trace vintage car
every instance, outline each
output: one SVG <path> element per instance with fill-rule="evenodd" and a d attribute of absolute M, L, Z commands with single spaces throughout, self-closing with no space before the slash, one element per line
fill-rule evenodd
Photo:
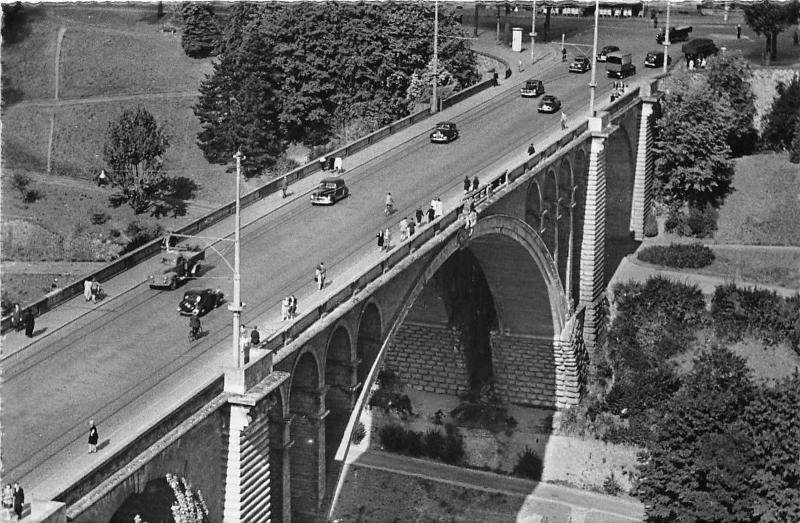
<path fill-rule="evenodd" d="M 152 288 L 164 288 L 175 289 L 179 285 L 191 278 L 196 278 L 201 268 L 200 261 L 205 259 L 205 252 L 202 250 L 186 249 L 171 249 L 164 252 L 161 257 L 161 270 L 149 276 L 149 286 Z"/>
<path fill-rule="evenodd" d="M 662 67 L 664 62 L 664 53 L 661 51 L 652 51 L 648 52 L 644 60 L 644 66 L 646 67 L 653 68 Z M 670 65 L 672 61 L 671 57 L 667 56 L 667 65 Z"/>
<path fill-rule="evenodd" d="M 190 316 L 196 311 L 201 316 L 212 310 L 222 304 L 224 297 L 223 293 L 219 289 L 215 290 L 211 289 L 193 289 L 185 292 L 184 296 L 179 305 L 178 311 L 181 315 Z"/>
<path fill-rule="evenodd" d="M 540 95 L 544 93 L 545 89 L 542 80 L 528 79 L 525 84 L 520 90 L 521 96 L 524 97 L 535 97 Z"/>
<path fill-rule="evenodd" d="M 597 61 L 604 62 L 607 60 L 608 55 L 614 52 L 619 51 L 619 47 L 615 45 L 607 45 L 609 46 L 604 46 L 600 52 L 596 57 Z"/>
<path fill-rule="evenodd" d="M 541 113 L 553 113 L 557 111 L 561 108 L 561 101 L 556 97 L 552 95 L 545 95 L 541 100 L 538 107 L 537 111 Z"/>
<path fill-rule="evenodd" d="M 591 62 L 588 57 L 582 56 L 577 58 L 569 65 L 569 72 L 583 73 L 589 71 L 591 68 Z"/>
<path fill-rule="evenodd" d="M 451 122 L 441 122 L 436 124 L 435 129 L 430 134 L 430 141 L 433 143 L 448 143 L 458 138 L 459 134 L 456 124 Z"/>
<path fill-rule="evenodd" d="M 349 195 L 349 190 L 342 178 L 336 177 L 329 177 L 323 179 L 317 189 L 311 194 L 310 198 L 312 205 L 333 205 L 333 204 Z"/>

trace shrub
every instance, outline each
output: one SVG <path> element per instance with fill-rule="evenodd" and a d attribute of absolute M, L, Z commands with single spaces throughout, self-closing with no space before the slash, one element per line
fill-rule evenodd
<path fill-rule="evenodd" d="M 518 461 L 513 470 L 513 474 L 522 477 L 539 481 L 542 473 L 542 460 L 533 450 L 526 446 L 523 452 L 519 454 Z"/>
<path fill-rule="evenodd" d="M 654 213 L 650 211 L 646 216 L 644 224 L 644 228 L 643 232 L 645 237 L 654 237 L 658 235 L 658 224 L 657 219 Z"/>
<path fill-rule="evenodd" d="M 159 225 L 139 222 L 137 219 L 128 224 L 126 231 L 126 235 L 130 238 L 130 242 L 125 246 L 122 252 L 123 254 L 134 250 L 163 235 L 165 230 Z"/>
<path fill-rule="evenodd" d="M 92 213 L 90 220 L 92 224 L 97 225 L 101 225 L 107 222 L 111 218 L 108 214 L 101 212 L 97 213 Z"/>
<path fill-rule="evenodd" d="M 405 437 L 406 439 L 406 429 L 399 425 L 395 424 L 390 424 L 382 427 L 379 433 L 381 444 L 386 450 L 393 452 L 401 452 L 405 450 L 406 446 Z"/>
<path fill-rule="evenodd" d="M 14 172 L 12 176 L 11 181 L 13 188 L 18 191 L 23 199 L 24 200 L 28 191 L 28 186 L 30 185 L 31 181 L 30 177 L 25 174 L 21 172 Z"/>
<path fill-rule="evenodd" d="M 709 204 L 702 208 L 693 207 L 689 207 L 688 214 L 678 210 L 674 210 L 669 211 L 665 224 L 665 231 L 682 236 L 689 236 L 701 238 L 709 237 L 716 231 L 717 227 L 716 223 L 718 214 L 716 210 Z"/>
<path fill-rule="evenodd" d="M 445 463 L 454 464 L 460 463 L 465 454 L 463 438 L 454 429 L 446 434 L 444 445 L 440 457 Z"/>
<path fill-rule="evenodd" d="M 355 445 L 359 444 L 363 440 L 366 435 L 366 429 L 364 425 L 361 421 L 358 421 L 352 433 L 351 440 Z"/>
<path fill-rule="evenodd" d="M 691 244 L 677 244 L 673 243 L 668 246 L 655 246 L 647 247 L 638 252 L 637 256 L 639 260 L 646 262 L 670 267 L 681 268 L 698 268 L 708 266 L 713 262 L 715 258 L 712 250 L 704 245 L 695 243 Z"/>
<path fill-rule="evenodd" d="M 765 147 L 777 151 L 789 149 L 794 138 L 795 122 L 796 116 L 800 110 L 800 75 L 795 75 L 789 83 L 779 82 L 776 87 L 777 95 L 773 101 L 771 109 L 766 118 L 762 135 Z"/>
<path fill-rule="evenodd" d="M 441 456 L 445 447 L 446 439 L 444 435 L 439 430 L 433 429 L 429 429 L 424 436 L 424 440 L 426 455 L 435 459 Z"/>
<path fill-rule="evenodd" d="M 800 163 L 800 110 L 798 110 L 795 121 L 794 133 L 794 137 L 791 144 L 790 153 L 790 162 L 796 164 Z"/>
<path fill-rule="evenodd" d="M 423 442 L 423 433 L 411 430 L 406 430 L 404 441 L 404 450 L 410 455 L 414 457 L 418 457 L 427 453 Z"/>
<path fill-rule="evenodd" d="M 621 486 L 614 476 L 613 471 L 604 481 L 602 489 L 605 494 L 615 496 L 619 495 L 623 491 Z"/>

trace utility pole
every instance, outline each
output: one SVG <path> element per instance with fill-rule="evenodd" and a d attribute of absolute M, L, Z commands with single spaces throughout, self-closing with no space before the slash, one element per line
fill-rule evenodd
<path fill-rule="evenodd" d="M 496 6 L 496 40 L 499 45 L 500 42 L 500 7 L 498 3 Z"/>
<path fill-rule="evenodd" d="M 531 41 L 531 63 L 534 63 L 535 58 L 534 57 L 535 30 L 536 12 L 536 0 L 533 0 L 532 10 L 531 25 L 531 35 L 530 33 Z"/>
<path fill-rule="evenodd" d="M 667 0 L 667 4 L 666 25 L 665 29 L 664 50 L 663 66 L 662 73 L 667 74 L 670 39 L 670 0 Z"/>
<path fill-rule="evenodd" d="M 437 99 L 438 75 L 438 0 L 435 0 L 435 7 L 434 30 L 433 53 L 433 72 L 432 89 L 431 110 L 431 114 L 435 114 L 438 110 Z"/>
<path fill-rule="evenodd" d="M 242 364 L 241 358 L 239 341 L 240 333 L 240 317 L 242 310 L 242 306 L 240 294 L 240 190 L 241 160 L 245 158 L 239 149 L 234 156 L 236 161 L 235 208 L 234 254 L 233 295 L 233 299 L 228 308 L 233 314 L 233 324 L 232 347 L 234 358 L 235 368 L 241 368 Z"/>
<path fill-rule="evenodd" d="M 479 14 L 480 4 L 477 2 L 475 2 L 474 9 L 474 37 L 478 38 L 479 18 Z"/>
<path fill-rule="evenodd" d="M 595 0 L 594 26 L 593 45 L 592 60 L 590 88 L 590 118 L 595 116 L 594 104 L 595 106 L 596 78 L 597 56 L 598 36 L 599 14 L 599 0 Z"/>

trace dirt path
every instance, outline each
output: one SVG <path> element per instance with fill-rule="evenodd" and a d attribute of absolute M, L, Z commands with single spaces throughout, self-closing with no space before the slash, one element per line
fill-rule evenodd
<path fill-rule="evenodd" d="M 168 98 L 173 97 L 194 97 L 198 96 L 198 90 L 192 91 L 175 91 L 159 93 L 145 93 L 128 95 L 102 96 L 53 100 L 26 100 L 9 106 L 7 110 L 11 111 L 18 108 L 31 107 L 58 107 L 72 105 L 78 105 L 86 103 L 103 103 L 121 101 Z"/>
<path fill-rule="evenodd" d="M 106 265 L 106 262 L 39 262 L 17 261 L 3 261 L 2 266 L 3 273 L 14 274 L 89 274 Z"/>

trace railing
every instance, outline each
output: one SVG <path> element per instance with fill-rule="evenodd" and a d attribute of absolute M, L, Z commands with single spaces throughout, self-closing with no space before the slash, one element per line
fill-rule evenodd
<path fill-rule="evenodd" d="M 37 317 L 60 304 L 83 293 L 83 280 L 96 278 L 101 283 L 155 255 L 161 251 L 161 238 L 152 241 L 96 271 L 86 275 L 24 307 L 22 313 L 29 310 Z M 430 116 L 430 112 L 426 109 L 390 124 L 341 148 L 326 154 L 334 157 L 351 155 Z M 280 190 L 285 177 L 290 184 L 319 171 L 321 167 L 319 161 L 315 160 L 265 184 L 241 197 L 240 204 L 243 208 Z M 176 234 L 193 235 L 219 222 L 235 213 L 235 200 L 176 230 Z M 488 88 L 492 84 L 491 80 L 485 80 L 454 94 L 442 102 L 444 107 L 449 107 Z M 0 332 L 4 333 L 11 328 L 11 314 L 0 319 Z M 506 65 L 506 77 L 510 76 L 511 72 L 506 61 L 496 57 L 490 57 Z"/>

